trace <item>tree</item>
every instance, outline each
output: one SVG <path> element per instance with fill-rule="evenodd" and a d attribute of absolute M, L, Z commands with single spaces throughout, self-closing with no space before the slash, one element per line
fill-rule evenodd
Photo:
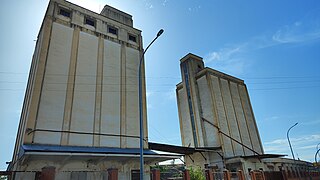
<path fill-rule="evenodd" d="M 204 180 L 206 179 L 204 174 L 200 167 L 198 167 L 194 169 L 193 169 L 191 166 L 189 170 L 190 174 L 190 180 Z"/>

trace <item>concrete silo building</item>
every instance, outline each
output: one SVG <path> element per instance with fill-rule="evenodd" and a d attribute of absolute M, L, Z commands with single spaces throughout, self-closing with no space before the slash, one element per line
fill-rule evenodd
<path fill-rule="evenodd" d="M 138 65 L 143 52 L 141 31 L 133 27 L 132 16 L 107 5 L 103 9 L 99 14 L 63 0 L 50 0 L 38 37 L 32 61 L 15 147 L 12 161 L 9 165 L 8 170 L 13 171 L 39 171 L 43 168 L 49 166 L 57 172 L 65 172 L 56 174 L 56 178 L 67 179 L 80 176 L 87 177 L 92 176 L 103 177 L 103 172 L 111 168 L 118 171 L 119 179 L 130 179 L 132 172 L 139 169 L 139 132 Z M 146 100 L 144 72 L 144 66 L 142 74 L 143 119 L 144 123 L 145 155 L 146 171 L 148 171 L 148 164 L 168 158 L 148 149 L 148 137 L 146 113 Z"/>
<path fill-rule="evenodd" d="M 179 113 L 180 127 L 181 131 L 182 145 L 186 147 L 191 147 L 199 149 L 207 149 L 207 152 L 193 154 L 185 157 L 186 164 L 198 165 L 202 167 L 206 164 L 221 170 L 225 168 L 231 169 L 234 167 L 239 170 L 242 160 L 236 158 L 259 155 L 263 154 L 263 150 L 247 89 L 243 80 L 228 75 L 210 68 L 205 67 L 201 57 L 192 54 L 188 54 L 180 60 L 180 65 L 182 78 L 182 82 L 178 84 L 176 89 Z"/>
<path fill-rule="evenodd" d="M 226 169 L 232 172 L 243 171 L 246 179 L 250 179 L 250 172 L 257 171 L 266 171 L 270 173 L 279 177 L 296 178 L 300 178 L 310 176 L 319 176 L 315 174 L 310 175 L 310 172 L 315 172 L 312 163 L 293 159 L 283 158 L 286 155 L 272 154 L 264 154 L 260 137 L 249 96 L 247 88 L 243 80 L 204 66 L 204 63 L 201 57 L 189 53 L 180 60 L 180 66 L 182 78 L 182 82 L 177 85 L 176 89 L 182 144 L 181 152 L 185 152 L 184 160 L 187 166 L 197 166 L 218 172 Z"/>

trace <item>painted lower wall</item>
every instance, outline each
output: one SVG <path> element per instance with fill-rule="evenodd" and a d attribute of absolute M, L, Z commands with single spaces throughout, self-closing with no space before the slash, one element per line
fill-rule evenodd
<path fill-rule="evenodd" d="M 108 179 L 108 169 L 118 169 L 118 180 L 127 180 L 131 179 L 132 174 L 132 170 L 136 170 L 139 169 L 139 161 L 127 161 L 124 163 L 116 160 L 110 161 L 106 161 L 108 160 L 97 162 L 99 161 L 88 161 L 74 160 L 70 159 L 63 162 L 64 161 L 57 162 L 59 161 L 39 160 L 29 160 L 28 163 L 19 167 L 25 172 L 16 172 L 14 180 L 35 180 L 36 170 L 41 172 L 42 168 L 50 166 L 55 168 L 55 180 L 64 180 L 68 179 L 73 180 L 78 180 L 80 179 L 87 180 Z M 150 180 L 150 166 L 145 164 L 144 180 Z"/>

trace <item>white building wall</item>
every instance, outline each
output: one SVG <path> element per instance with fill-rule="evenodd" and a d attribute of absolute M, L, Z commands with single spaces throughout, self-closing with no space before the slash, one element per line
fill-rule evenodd
<path fill-rule="evenodd" d="M 233 104 L 230 92 L 228 79 L 227 80 L 220 78 L 221 85 L 221 89 L 224 106 L 226 111 L 226 115 L 228 123 L 229 132 L 232 138 L 240 142 L 241 142 L 238 126 L 238 124 L 235 115 Z M 243 149 L 241 144 L 237 143 L 236 141 L 232 140 L 232 144 L 233 150 L 235 156 L 239 156 L 244 155 Z"/>
<path fill-rule="evenodd" d="M 218 77 L 211 75 L 211 79 L 212 89 L 214 94 L 216 109 L 218 117 L 218 125 L 220 128 L 220 130 L 230 136 L 228 124 L 226 114 L 222 97 L 221 89 Z M 232 145 L 231 139 L 223 135 L 220 136 L 222 137 L 223 149 L 225 157 L 231 157 L 234 155 Z"/>
<path fill-rule="evenodd" d="M 182 145 L 188 147 L 189 145 L 192 147 L 194 147 L 194 142 L 192 129 L 190 116 L 187 99 L 186 91 L 182 88 L 177 91 L 177 97 L 179 109 L 179 113 L 180 119 L 179 117 L 180 123 L 180 129 L 181 133 Z"/>
<path fill-rule="evenodd" d="M 239 128 L 240 135 L 241 137 L 242 143 L 250 148 L 252 148 L 252 146 L 251 142 L 247 125 L 242 106 L 239 92 L 237 83 L 231 82 L 230 83 L 230 87 L 232 98 L 232 99 L 234 106 L 235 113 L 236 115 Z M 247 148 L 244 147 L 244 152 L 246 156 L 253 155 L 253 152 Z"/>
<path fill-rule="evenodd" d="M 94 124 L 95 97 L 96 85 L 97 56 L 98 50 L 98 39 L 97 37 L 84 32 L 80 32 L 78 52 L 76 68 L 76 73 L 74 91 L 71 120 L 70 130 L 73 131 L 87 132 L 92 133 Z M 92 146 L 93 137 L 92 135 L 78 134 L 71 133 L 69 139 L 69 145 Z"/>
<path fill-rule="evenodd" d="M 218 129 L 212 125 L 213 124 L 217 126 L 217 120 L 215 116 L 213 106 L 214 108 L 210 90 L 206 76 L 202 76 L 201 78 L 197 79 L 198 88 L 200 99 L 201 106 L 202 110 L 202 117 L 211 122 L 212 124 L 210 124 L 208 122 L 201 120 L 199 121 L 203 121 L 203 124 L 205 132 L 205 137 L 204 135 L 206 145 L 204 146 L 213 147 L 217 147 L 221 146 L 219 138 Z"/>
<path fill-rule="evenodd" d="M 139 103 L 138 82 L 138 67 L 140 58 L 140 54 L 138 50 L 131 48 L 126 48 L 126 89 L 125 87 L 126 95 L 126 135 L 135 136 L 139 136 L 140 129 L 139 126 Z M 139 139 L 137 138 L 133 138 L 129 137 L 125 139 L 127 143 L 127 148 L 137 148 L 140 146 L 139 143 Z"/>
<path fill-rule="evenodd" d="M 45 72 L 45 76 L 43 82 L 42 90 L 38 114 L 36 122 L 36 129 L 58 130 L 62 130 L 62 126 L 64 113 L 64 108 L 68 78 L 69 65 L 71 48 L 73 29 L 57 23 L 53 23 L 52 30 L 52 37 L 50 43 Z M 34 141 L 35 143 L 56 144 L 60 144 L 61 133 L 55 132 L 45 132 L 39 131 L 35 132 Z M 36 89 L 36 91 L 40 91 L 40 89 Z"/>
<path fill-rule="evenodd" d="M 120 129 L 120 120 L 121 100 L 120 93 L 121 85 L 121 61 L 120 56 L 121 52 L 121 48 L 120 44 L 108 40 L 104 40 L 104 45 L 103 71 L 102 77 L 103 81 L 102 85 L 101 124 L 101 133 L 119 135 L 121 134 Z M 117 136 L 100 136 L 100 145 L 103 146 L 116 147 L 120 147 L 120 136 L 116 137 Z"/>
<path fill-rule="evenodd" d="M 255 121 L 253 116 L 251 107 L 247 93 L 246 87 L 243 85 L 239 85 L 239 91 L 245 115 L 251 141 L 253 149 L 258 152 L 261 153 L 262 153 L 262 149 L 258 133 L 257 129 L 255 125 Z"/>

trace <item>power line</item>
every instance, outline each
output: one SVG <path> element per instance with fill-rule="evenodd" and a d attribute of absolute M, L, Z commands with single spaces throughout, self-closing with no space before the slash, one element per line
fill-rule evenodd
<path fill-rule="evenodd" d="M 271 90 L 278 90 L 295 89 L 301 89 L 316 88 L 320 88 L 320 86 L 295 86 L 297 87 L 292 87 L 268 88 L 256 88 L 251 89 L 249 88 L 250 91 L 254 91 Z M 103 91 L 95 90 L 80 90 L 74 89 L 71 91 L 80 92 L 137 92 L 137 90 L 101 90 Z M 19 89 L 7 88 L 3 88 L 5 89 L 0 89 L 0 91 L 23 91 L 26 89 Z M 42 90 L 56 92 L 65 92 L 68 90 L 60 90 L 54 89 L 56 90 L 50 89 L 46 89 L 46 88 Z M 154 93 L 173 92 L 170 90 L 159 90 L 155 91 L 152 91 L 152 93 Z M 35 91 L 41 91 L 39 90 L 32 90 Z"/>
<path fill-rule="evenodd" d="M 293 78 L 300 79 L 305 79 L 316 78 L 320 78 L 320 76 L 268 76 L 264 77 L 243 77 L 240 79 L 295 79 Z M 46 73 L 45 75 L 52 76 L 50 75 L 57 76 L 93 76 L 93 77 L 98 76 L 95 74 L 79 74 L 75 75 L 63 74 L 56 74 L 52 73 L 50 74 Z M 181 77 L 179 76 L 159 76 L 155 77 L 145 76 L 145 78 L 162 78 L 177 79 L 181 79 Z M 0 71 L 0 74 L 16 74 L 27 75 L 30 73 L 26 73 L 12 72 Z M 105 77 L 121 77 L 119 76 L 113 76 L 107 75 L 109 76 L 102 76 Z M 138 77 L 138 75 L 134 76 L 124 76 L 127 77 Z"/>

